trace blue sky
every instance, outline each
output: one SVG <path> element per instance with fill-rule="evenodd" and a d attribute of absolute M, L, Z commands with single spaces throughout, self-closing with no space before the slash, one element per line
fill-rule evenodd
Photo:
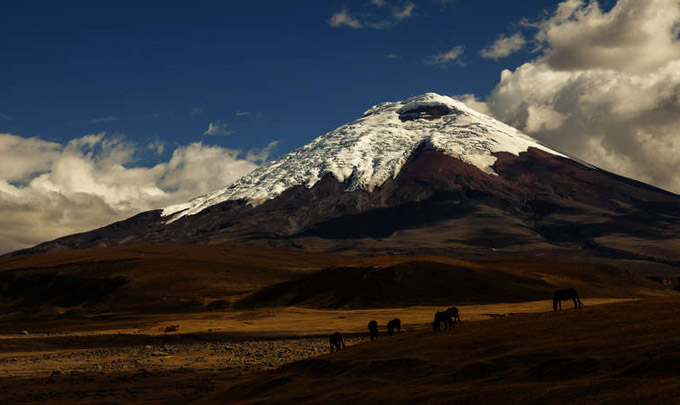
<path fill-rule="evenodd" d="M 105 131 L 142 144 L 159 140 L 167 144 L 166 155 L 175 146 L 197 141 L 233 148 L 262 147 L 275 140 L 280 141 L 276 153 L 285 153 L 355 117 L 377 102 L 401 99 L 428 91 L 450 94 L 474 93 L 483 97 L 493 89 L 503 68 L 513 68 L 532 56 L 528 49 L 496 61 L 480 57 L 479 52 L 502 34 L 512 33 L 522 18 L 536 18 L 555 7 L 556 1 L 459 0 L 445 3 L 435 0 L 417 1 L 410 16 L 384 29 L 332 27 L 328 23 L 333 14 L 345 10 L 358 18 L 389 19 L 410 2 L 396 1 L 380 8 L 366 0 L 280 2 L 276 1 L 163 1 L 35 1 L 5 2 L 0 8 L 0 47 L 3 61 L 0 75 L 0 132 L 61 142 L 93 132 Z M 464 47 L 459 63 L 427 64 L 430 57 L 458 46 Z M 218 123 L 225 134 L 203 135 L 211 122 Z M 140 156 L 149 164 L 164 157 L 141 152 Z"/>

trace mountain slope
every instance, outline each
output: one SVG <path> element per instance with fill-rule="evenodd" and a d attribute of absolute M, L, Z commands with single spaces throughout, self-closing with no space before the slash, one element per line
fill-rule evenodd
<path fill-rule="evenodd" d="M 412 153 L 420 146 L 424 144 L 478 168 L 487 173 L 493 174 L 494 153 L 501 151 L 517 154 L 533 147 L 556 154 L 515 129 L 469 108 L 464 104 L 451 98 L 431 93 L 427 93 L 401 102 L 380 104 L 366 111 L 363 117 L 315 139 L 310 143 L 264 166 L 227 187 L 187 203 L 165 208 L 163 216 L 172 216 L 171 221 L 187 215 L 193 215 L 212 205 L 225 201 L 244 199 L 254 206 L 276 197 L 286 190 L 301 185 L 311 188 L 326 175 L 331 175 L 340 182 L 348 182 L 346 190 L 351 191 L 359 189 L 371 191 L 391 178 L 395 178 Z"/>
<path fill-rule="evenodd" d="M 145 213 L 93 231 L 58 239 L 18 253 L 30 253 L 143 243 L 224 243 L 319 251 L 342 251 L 350 253 L 437 253 L 475 259 L 499 256 L 565 256 L 580 260 L 620 260 L 621 264 L 652 272 L 668 272 L 680 264 L 680 196 L 589 166 L 542 146 L 525 135 L 450 98 L 429 93 L 400 102 L 381 104 L 367 111 L 362 118 L 329 133 L 251 173 L 226 188 L 182 205 Z"/>

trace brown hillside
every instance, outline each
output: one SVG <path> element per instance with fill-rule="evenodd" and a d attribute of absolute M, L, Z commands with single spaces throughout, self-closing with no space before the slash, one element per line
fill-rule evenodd
<path fill-rule="evenodd" d="M 230 309 L 237 302 L 239 307 L 282 306 L 294 305 L 316 308 L 356 308 L 530 301 L 548 299 L 555 288 L 576 287 L 584 297 L 640 297 L 667 293 L 662 285 L 636 273 L 601 264 L 510 260 L 494 262 L 470 262 L 439 256 L 404 256 L 396 255 L 361 257 L 215 245 L 143 245 L 69 251 L 39 255 L 7 257 L 0 259 L 0 306 L 5 313 L 18 312 L 32 316 L 72 315 L 77 316 L 110 313 L 169 313 L 209 311 Z"/>
<path fill-rule="evenodd" d="M 238 307 L 299 306 L 318 308 L 350 308 L 393 307 L 419 305 L 451 305 L 530 301 L 550 298 L 555 289 L 573 287 L 577 288 L 584 297 L 640 297 L 667 293 L 660 284 L 636 273 L 622 270 L 611 265 L 581 263 L 540 262 L 534 261 L 474 262 L 455 261 L 440 257 L 400 257 L 401 262 L 385 263 L 380 266 L 376 258 L 373 266 L 336 267 L 305 274 L 297 278 L 266 287 L 237 303 Z"/>
<path fill-rule="evenodd" d="M 120 311 L 166 312 L 202 309 L 212 306 L 217 309 L 227 307 L 234 298 L 271 284 L 287 280 L 299 273 L 345 263 L 351 259 L 341 256 L 247 248 L 204 245 L 145 245 L 90 249 L 26 256 L 7 257 L 0 259 L 0 290 L 4 307 L 21 306 L 51 305 L 65 307 L 80 307 L 93 312 Z"/>

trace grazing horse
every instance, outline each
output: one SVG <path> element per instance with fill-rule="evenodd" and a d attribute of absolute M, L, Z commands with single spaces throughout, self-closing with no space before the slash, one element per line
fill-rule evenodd
<path fill-rule="evenodd" d="M 446 311 L 450 313 L 455 323 L 460 323 L 460 321 L 459 312 L 457 307 L 452 307 L 447 309 L 448 310 Z"/>
<path fill-rule="evenodd" d="M 433 323 L 433 332 L 437 332 L 441 330 L 441 324 L 444 323 L 444 329 L 453 328 L 455 324 L 450 313 L 447 311 L 438 311 L 435 315 Z"/>
<path fill-rule="evenodd" d="M 572 300 L 574 304 L 574 308 L 581 308 L 582 304 L 576 290 L 572 288 L 568 288 L 570 289 L 558 290 L 553 294 L 553 307 L 554 311 L 562 310 L 561 302 L 564 301 Z"/>
<path fill-rule="evenodd" d="M 377 321 L 373 320 L 368 323 L 369 336 L 371 341 L 372 341 L 377 338 L 379 334 Z"/>
<path fill-rule="evenodd" d="M 401 327 L 401 323 L 399 318 L 395 318 L 387 323 L 388 335 L 391 336 L 393 335 L 395 328 L 397 332 L 400 332 Z"/>
<path fill-rule="evenodd" d="M 341 333 L 337 332 L 334 333 L 329 336 L 330 346 L 330 350 L 332 354 L 333 350 L 338 351 L 342 348 L 343 349 L 346 347 Z"/>

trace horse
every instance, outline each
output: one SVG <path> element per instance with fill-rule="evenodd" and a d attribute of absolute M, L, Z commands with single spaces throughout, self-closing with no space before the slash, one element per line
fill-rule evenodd
<path fill-rule="evenodd" d="M 330 350 L 331 354 L 334 350 L 338 352 L 341 348 L 343 349 L 346 347 L 343 338 L 342 334 L 338 332 L 334 332 L 336 333 L 331 334 L 329 338 L 330 344 Z"/>
<path fill-rule="evenodd" d="M 391 336 L 393 335 L 395 328 L 397 332 L 400 332 L 401 328 L 401 323 L 399 318 L 395 318 L 387 323 L 388 335 Z"/>
<path fill-rule="evenodd" d="M 369 336 L 371 341 L 372 341 L 377 338 L 379 334 L 377 321 L 373 320 L 368 323 Z"/>
<path fill-rule="evenodd" d="M 447 311 L 437 311 L 434 318 L 433 325 L 433 332 L 437 332 L 441 330 L 441 324 L 444 323 L 444 329 L 453 328 L 455 324 L 452 318 L 452 315 Z"/>
<path fill-rule="evenodd" d="M 554 311 L 562 310 L 561 302 L 564 301 L 572 300 L 574 304 L 575 309 L 583 307 L 577 292 L 574 288 L 568 288 L 570 289 L 558 290 L 553 294 L 553 307 Z"/>
<path fill-rule="evenodd" d="M 455 323 L 460 323 L 460 321 L 459 312 L 457 307 L 450 307 L 452 308 L 448 308 L 446 311 L 450 313 Z"/>

